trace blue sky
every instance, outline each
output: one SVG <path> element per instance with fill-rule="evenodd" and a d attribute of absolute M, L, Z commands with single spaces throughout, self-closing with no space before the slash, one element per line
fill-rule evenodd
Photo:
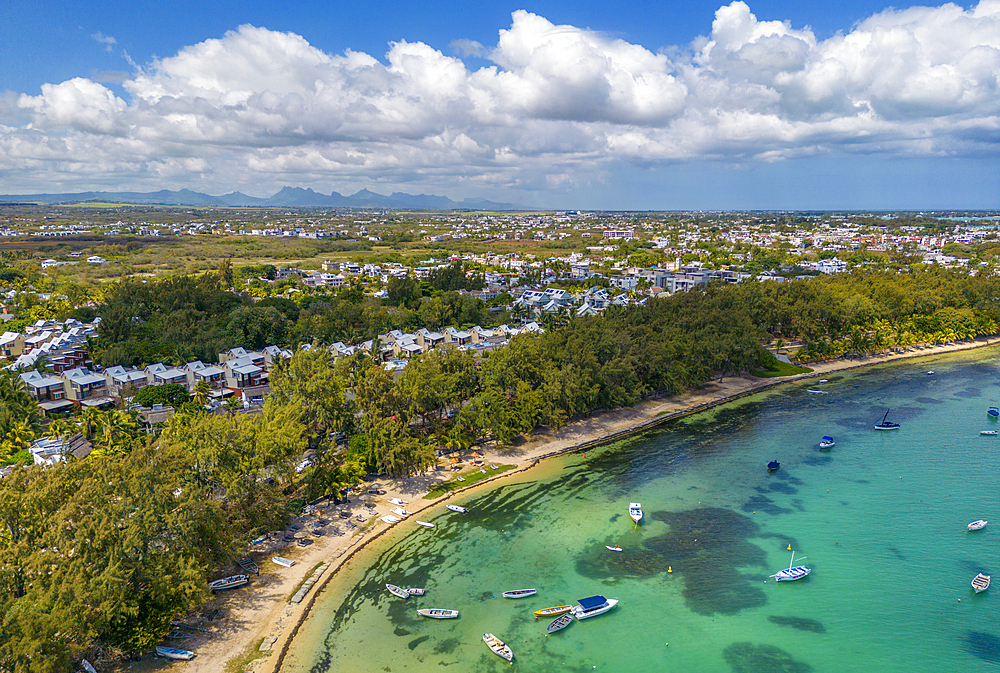
<path fill-rule="evenodd" d="M 0 193 L 163 188 L 270 195 L 286 184 L 347 193 L 362 189 L 477 196 L 538 207 L 633 209 L 846 208 L 867 209 L 1000 208 L 1000 1 L 892 9 L 874 2 L 822 3 L 763 1 L 662 3 L 550 2 L 522 3 L 330 3 L 125 2 L 77 3 L 8 1 L 0 5 Z"/>

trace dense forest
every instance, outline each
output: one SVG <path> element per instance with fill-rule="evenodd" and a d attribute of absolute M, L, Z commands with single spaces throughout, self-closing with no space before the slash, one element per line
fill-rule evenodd
<path fill-rule="evenodd" d="M 0 484 L 0 671 L 69 671 L 76 656 L 100 651 L 104 657 L 150 647 L 166 632 L 170 619 L 204 601 L 213 571 L 243 552 L 254 535 L 279 527 L 309 499 L 338 492 L 370 473 L 398 476 L 419 472 L 435 462 L 435 451 L 490 441 L 505 443 L 542 425 L 555 428 L 592 411 L 632 405 L 644 395 L 677 393 L 714 377 L 764 371 L 775 363 L 766 345 L 782 340 L 800 343 L 802 359 L 857 355 L 913 343 L 957 340 L 998 332 L 1000 281 L 995 277 L 924 271 L 901 274 L 863 272 L 781 283 L 719 284 L 586 318 L 569 317 L 542 334 L 517 336 L 507 346 L 482 356 L 447 348 L 414 359 L 398 377 L 363 352 L 335 361 L 322 343 L 380 332 L 422 315 L 423 307 L 448 297 L 471 298 L 451 291 L 399 285 L 385 304 L 351 287 L 329 295 L 252 302 L 230 291 L 219 274 L 151 281 L 123 280 L 104 294 L 99 347 L 104 364 L 145 362 L 167 355 L 210 358 L 228 347 L 310 343 L 271 372 L 272 392 L 260 414 L 208 413 L 197 399 L 178 403 L 178 413 L 158 435 L 145 433 L 125 411 L 92 411 L 48 425 L 15 375 L 0 375 L 0 426 L 8 462 L 26 458 L 24 447 L 35 434 L 83 432 L 96 449 L 89 457 L 43 470 L 19 465 Z M 314 465 L 300 473 L 295 468 L 308 449 Z M 350 437 L 346 445 L 333 441 L 340 432 Z"/>

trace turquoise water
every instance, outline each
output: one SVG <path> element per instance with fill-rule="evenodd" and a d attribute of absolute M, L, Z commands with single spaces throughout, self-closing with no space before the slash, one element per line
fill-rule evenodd
<path fill-rule="evenodd" d="M 509 668 L 480 641 L 484 631 L 493 632 L 513 647 L 516 667 L 526 671 L 714 671 L 727 672 L 997 671 L 1000 666 L 999 586 L 975 597 L 969 584 L 978 571 L 1000 575 L 1000 437 L 979 436 L 979 430 L 1000 427 L 986 418 L 986 408 L 1000 403 L 1000 359 L 995 349 L 879 366 L 831 377 L 824 396 L 805 392 L 818 383 L 793 384 L 665 425 L 661 430 L 591 451 L 549 460 L 529 480 L 514 479 L 461 501 L 471 509 L 465 516 L 438 507 L 424 517 L 438 528 L 397 531 L 358 556 L 324 591 L 282 669 L 289 672 L 449 671 L 501 671 Z M 597 594 L 621 599 L 615 610 L 545 637 L 546 620 L 534 621 L 532 611 Z M 803 581 L 777 584 L 767 577 L 790 562 L 789 544 L 814 572 Z M 401 601 L 385 592 L 384 582 L 427 588 L 427 596 Z M 415 615 L 420 607 L 458 608 L 460 619 L 434 622 Z M 889 407 L 901 431 L 876 433 L 872 428 Z M 647 517 L 637 529 L 627 516 L 628 503 L 640 501 Z M 536 598 L 503 600 L 502 590 L 537 587 Z M 964 525 L 982 517 L 992 522 L 985 530 L 968 534 Z M 835 435 L 837 447 L 823 453 L 816 445 L 823 434 Z M 764 465 L 775 458 L 781 469 L 768 475 Z M 604 549 L 607 544 L 621 545 L 621 554 Z"/>

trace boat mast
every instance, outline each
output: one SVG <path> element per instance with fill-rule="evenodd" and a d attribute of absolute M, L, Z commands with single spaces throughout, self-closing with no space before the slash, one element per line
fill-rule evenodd
<path fill-rule="evenodd" d="M 882 421 L 879 425 L 884 425 L 887 418 L 888 412 L 889 414 L 890 409 L 887 409 Z"/>

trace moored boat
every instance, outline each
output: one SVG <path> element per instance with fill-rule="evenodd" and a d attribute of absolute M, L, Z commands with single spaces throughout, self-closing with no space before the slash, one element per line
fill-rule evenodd
<path fill-rule="evenodd" d="M 249 575 L 234 575 L 210 582 L 208 585 L 211 591 L 219 591 L 234 588 L 248 584 L 250 578 Z"/>
<path fill-rule="evenodd" d="M 298 561 L 277 556 L 273 556 L 271 559 L 273 563 L 285 567 L 291 567 L 295 565 Z"/>
<path fill-rule="evenodd" d="M 896 423 L 887 421 L 887 417 L 889 412 L 888 408 L 883 418 L 879 423 L 875 424 L 874 429 L 883 431 L 890 430 L 895 430 L 900 428 L 900 425 Z"/>
<path fill-rule="evenodd" d="M 993 406 L 989 407 L 987 412 L 988 416 L 995 419 L 1000 418 L 1000 407 Z"/>
<path fill-rule="evenodd" d="M 623 549 L 619 546 L 610 546 L 606 545 L 606 549 L 617 552 L 621 552 Z"/>
<path fill-rule="evenodd" d="M 767 465 L 767 469 L 768 473 L 776 471 L 780 468 L 780 463 L 775 460 L 771 460 Z"/>
<path fill-rule="evenodd" d="M 502 658 L 508 661 L 512 661 L 513 657 L 512 650 L 502 641 L 494 635 L 490 633 L 485 633 L 483 636 L 483 640 L 493 652 Z"/>
<path fill-rule="evenodd" d="M 991 582 L 991 576 L 983 573 L 980 573 L 972 580 L 971 585 L 977 594 L 988 589 Z"/>
<path fill-rule="evenodd" d="M 537 593 L 537 589 L 523 589 L 519 590 L 504 591 L 502 595 L 505 598 L 517 599 L 526 597 L 534 595 Z"/>
<path fill-rule="evenodd" d="M 825 449 L 832 448 L 836 443 L 833 437 L 829 436 L 824 436 L 819 444 L 820 449 Z"/>
<path fill-rule="evenodd" d="M 608 599 L 600 595 L 594 596 L 578 600 L 579 605 L 574 607 L 570 613 L 578 620 L 582 620 L 605 613 L 614 607 L 620 601 L 617 599 Z"/>
<path fill-rule="evenodd" d="M 794 550 L 792 554 L 789 568 L 781 570 L 771 576 L 778 582 L 785 581 L 792 581 L 801 579 L 807 576 L 811 571 L 810 567 L 800 566 L 793 567 L 794 559 Z"/>
<path fill-rule="evenodd" d="M 985 527 L 989 522 L 985 520 L 977 520 L 972 522 L 967 525 L 967 531 L 974 531 L 979 530 Z"/>
<path fill-rule="evenodd" d="M 419 521 L 416 521 L 417 524 L 427 528 L 434 528 L 436 525 L 428 522 Z"/>
<path fill-rule="evenodd" d="M 412 596 L 421 596 L 425 594 L 425 588 L 409 588 L 405 590 Z"/>
<path fill-rule="evenodd" d="M 995 430 L 982 430 L 979 435 L 996 436 L 999 432 Z"/>
<path fill-rule="evenodd" d="M 534 614 L 536 618 L 540 617 L 557 616 L 571 611 L 573 607 L 572 605 L 566 605 L 564 606 L 559 606 L 551 607 L 535 611 Z"/>
<path fill-rule="evenodd" d="M 451 510 L 456 512 L 465 513 L 468 511 L 465 507 L 457 505 L 450 504 L 446 504 L 446 507 Z"/>
<path fill-rule="evenodd" d="M 417 610 L 417 613 L 422 616 L 434 619 L 453 619 L 459 617 L 459 610 L 443 609 L 436 609 L 421 609 Z"/>
<path fill-rule="evenodd" d="M 410 593 L 405 589 L 404 589 L 392 584 L 386 583 L 385 586 L 390 593 L 397 597 L 406 599 L 410 597 Z"/>
<path fill-rule="evenodd" d="M 632 520 L 637 523 L 643 518 L 643 514 L 640 502 L 639 503 L 634 502 L 629 504 L 629 515 Z"/>
<path fill-rule="evenodd" d="M 564 628 L 574 621 L 573 615 L 568 613 L 561 615 L 552 621 L 547 627 L 547 634 L 551 634 Z"/>
<path fill-rule="evenodd" d="M 826 391 L 815 389 L 807 389 L 808 393 L 825 395 L 829 393 Z"/>
<path fill-rule="evenodd" d="M 194 652 L 182 649 L 163 646 L 155 646 L 155 655 L 177 660 L 191 660 L 194 656 Z"/>

